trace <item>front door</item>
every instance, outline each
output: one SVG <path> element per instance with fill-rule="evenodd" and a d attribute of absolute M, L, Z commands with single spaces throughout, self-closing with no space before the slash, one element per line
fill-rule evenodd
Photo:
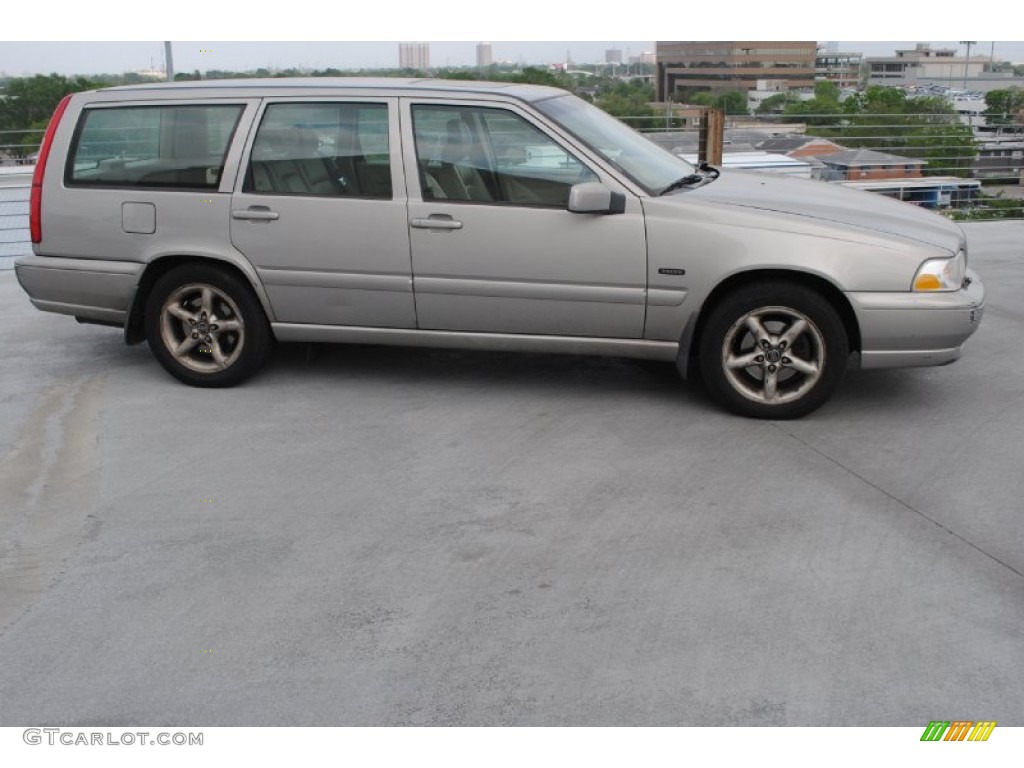
<path fill-rule="evenodd" d="M 409 187 L 409 225 L 418 325 L 420 329 L 641 339 L 644 328 L 646 285 L 646 243 L 642 210 L 636 197 L 626 191 L 626 212 L 612 215 L 574 214 L 567 210 L 568 191 L 574 183 L 600 180 L 618 191 L 622 188 L 578 158 L 525 111 L 506 105 L 403 101 L 405 156 Z"/>

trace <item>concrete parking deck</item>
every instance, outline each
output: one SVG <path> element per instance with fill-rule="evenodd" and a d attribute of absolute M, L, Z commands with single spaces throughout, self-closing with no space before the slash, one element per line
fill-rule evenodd
<path fill-rule="evenodd" d="M 679 383 L 672 367 L 618 360 L 364 347 L 329 347 L 309 360 L 304 346 L 282 348 L 261 376 L 234 391 L 192 390 L 167 377 L 143 346 L 126 348 L 117 332 L 34 310 L 9 271 L 1 273 L 0 507 L 0 725 L 924 725 L 935 719 L 988 719 L 1024 726 L 1024 356 L 1017 353 L 1024 330 L 1024 221 L 970 225 L 971 258 L 990 290 L 987 316 L 959 362 L 948 368 L 852 373 L 832 402 L 806 420 L 788 423 L 751 422 L 722 413 L 692 384 Z"/>

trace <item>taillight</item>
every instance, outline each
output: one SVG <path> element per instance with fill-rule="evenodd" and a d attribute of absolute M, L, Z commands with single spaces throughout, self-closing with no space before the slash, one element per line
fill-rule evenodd
<path fill-rule="evenodd" d="M 39 152 L 33 176 L 30 200 L 30 223 L 31 239 L 33 243 L 40 243 L 42 239 L 41 208 L 42 186 L 47 161 L 53 138 L 63 114 L 71 98 L 70 93 L 61 100 L 49 122 Z"/>

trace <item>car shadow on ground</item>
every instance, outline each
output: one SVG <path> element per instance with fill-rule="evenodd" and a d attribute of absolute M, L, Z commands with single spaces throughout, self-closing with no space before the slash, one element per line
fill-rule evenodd
<path fill-rule="evenodd" d="M 703 388 L 682 380 L 673 363 L 625 358 L 426 348 L 383 345 L 357 345 L 293 343 L 278 344 L 261 377 L 292 373 L 316 379 L 342 377 L 379 380 L 382 385 L 389 382 L 507 388 L 511 391 L 577 388 L 581 394 L 644 394 L 652 396 L 705 398 Z"/>
<path fill-rule="evenodd" d="M 281 375 L 299 377 L 320 383 L 347 379 L 372 380 L 382 385 L 405 384 L 469 387 L 497 392 L 574 393 L 580 397 L 626 396 L 691 405 L 696 409 L 720 410 L 698 375 L 682 380 L 673 362 L 621 358 L 370 345 L 290 343 L 277 345 L 268 365 L 255 381 L 272 381 Z M 818 413 L 838 417 L 863 414 L 870 411 L 881 416 L 896 416 L 945 398 L 945 388 L 951 398 L 960 390 L 938 369 L 895 369 L 891 370 L 849 371 L 834 396 Z"/>

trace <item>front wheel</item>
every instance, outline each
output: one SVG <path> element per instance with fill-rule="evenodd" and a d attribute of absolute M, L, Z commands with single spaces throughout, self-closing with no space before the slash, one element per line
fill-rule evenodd
<path fill-rule="evenodd" d="M 849 353 L 846 331 L 836 309 L 820 294 L 802 285 L 779 282 L 746 285 L 729 294 L 713 308 L 702 333 L 699 349 L 699 359 L 702 376 L 712 396 L 732 411 L 745 416 L 770 419 L 789 419 L 801 417 L 820 407 L 832 394 L 843 377 Z"/>
<path fill-rule="evenodd" d="M 202 387 L 226 387 L 235 385 L 254 374 L 266 359 L 272 339 L 267 319 L 251 288 L 233 274 L 213 266 L 202 264 L 176 267 L 157 280 L 148 298 L 145 318 L 147 341 L 156 358 L 167 371 L 184 383 Z"/>

